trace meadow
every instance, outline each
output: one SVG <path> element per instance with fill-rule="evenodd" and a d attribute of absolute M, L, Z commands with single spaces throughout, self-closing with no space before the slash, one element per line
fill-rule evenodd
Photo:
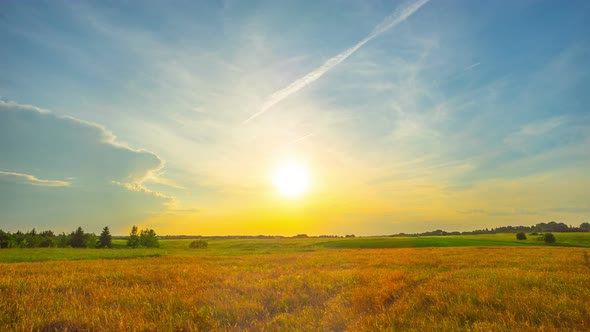
<path fill-rule="evenodd" d="M 589 234 L 555 234 L 559 242 L 548 246 L 533 238 L 517 242 L 512 234 L 497 235 L 402 238 L 211 240 L 207 249 L 188 249 L 189 240 L 165 240 L 161 249 L 0 249 L 0 331 L 149 331 L 153 330 L 178 331 L 451 331 L 586 331 L 590 329 L 590 263 Z"/>

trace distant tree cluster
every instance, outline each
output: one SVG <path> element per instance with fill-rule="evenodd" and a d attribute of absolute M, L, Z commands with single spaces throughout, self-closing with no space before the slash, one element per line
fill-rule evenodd
<path fill-rule="evenodd" d="M 391 236 L 433 236 L 456 235 L 471 235 L 486 234 L 509 233 L 516 233 L 520 232 L 527 233 L 537 233 L 560 232 L 590 232 L 590 222 L 583 222 L 577 227 L 560 222 L 551 221 L 547 223 L 539 223 L 533 226 L 505 226 L 488 229 L 489 228 L 479 230 L 459 232 L 447 232 L 443 230 L 438 230 L 413 234 L 406 234 L 402 233 L 393 235 Z"/>
<path fill-rule="evenodd" d="M 24 233 L 20 231 L 14 233 L 6 232 L 0 230 L 0 248 L 32 248 L 55 247 L 90 248 L 112 248 L 111 236 L 108 227 L 104 227 L 99 238 L 93 233 L 85 233 L 80 226 L 75 230 L 68 234 L 64 233 L 56 235 L 52 230 L 37 232 L 34 228 L 28 232 Z"/>
<path fill-rule="evenodd" d="M 87 233 L 80 227 L 68 234 L 64 233 L 57 235 L 52 231 L 48 231 L 38 232 L 34 229 L 25 233 L 18 231 L 14 233 L 6 232 L 0 229 L 0 248 L 40 248 L 44 247 L 99 248 L 112 248 L 112 236 L 107 225 L 98 236 L 93 233 Z M 152 229 L 147 228 L 143 230 L 139 231 L 137 226 L 133 226 L 130 235 L 127 239 L 127 245 L 132 248 L 144 247 L 147 248 L 159 248 L 160 244 L 156 232 Z"/>
<path fill-rule="evenodd" d="M 548 223 L 539 223 L 533 226 L 504 226 L 496 228 L 482 230 L 478 230 L 470 232 L 464 232 L 461 234 L 484 234 L 507 233 L 522 232 L 529 233 L 536 232 L 540 233 L 549 232 L 590 232 L 590 223 L 586 222 L 582 223 L 577 227 L 560 222 L 552 221 Z"/>
<path fill-rule="evenodd" d="M 138 227 L 134 225 L 131 230 L 130 235 L 127 241 L 127 246 L 133 248 L 143 247 L 150 248 L 159 248 L 160 246 L 158 238 L 154 230 L 148 228 L 141 230 L 138 234 Z"/>

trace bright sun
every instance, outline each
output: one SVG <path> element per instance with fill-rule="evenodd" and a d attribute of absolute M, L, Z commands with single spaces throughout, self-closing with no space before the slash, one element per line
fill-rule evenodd
<path fill-rule="evenodd" d="M 309 177 L 307 169 L 302 163 L 295 161 L 286 161 L 277 165 L 274 171 L 272 181 L 277 191 L 282 195 L 292 198 L 299 197 L 307 191 L 309 187 Z"/>

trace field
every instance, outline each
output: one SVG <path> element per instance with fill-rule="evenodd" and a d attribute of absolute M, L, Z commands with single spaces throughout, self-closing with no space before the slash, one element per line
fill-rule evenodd
<path fill-rule="evenodd" d="M 188 249 L 188 240 L 163 240 L 161 249 L 114 249 L 110 250 L 76 249 L 0 249 L 0 328 L 4 331 L 111 331 L 115 330 L 138 331 L 155 330 L 188 331 L 228 330 L 235 331 L 454 331 L 588 331 L 590 327 L 590 261 L 589 234 L 556 234 L 558 245 L 547 246 L 535 239 L 517 243 L 513 235 L 408 238 L 211 240 L 207 249 Z"/>

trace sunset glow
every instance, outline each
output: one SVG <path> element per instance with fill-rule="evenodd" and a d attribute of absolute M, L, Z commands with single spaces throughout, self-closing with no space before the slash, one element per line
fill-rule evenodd
<path fill-rule="evenodd" d="M 432 1 L 428 0 L 390 1 L 191 1 L 172 6 L 165 2 L 91 1 L 0 1 L 0 230 L 23 231 L 34 228 L 66 233 L 79 226 L 97 233 L 107 223 L 115 235 L 126 234 L 132 225 L 155 228 L 159 234 L 312 234 L 367 235 L 422 232 L 437 229 L 457 231 L 554 221 L 575 225 L 590 219 L 590 93 L 590 56 L 588 3 L 584 1 Z"/>
<path fill-rule="evenodd" d="M 284 196 L 291 198 L 296 198 L 304 194 L 309 189 L 309 176 L 307 168 L 301 163 L 296 161 L 285 161 L 278 165 L 273 174 L 272 180 L 277 192 Z"/>

